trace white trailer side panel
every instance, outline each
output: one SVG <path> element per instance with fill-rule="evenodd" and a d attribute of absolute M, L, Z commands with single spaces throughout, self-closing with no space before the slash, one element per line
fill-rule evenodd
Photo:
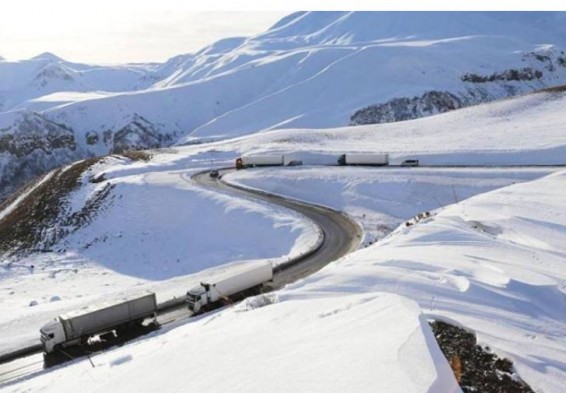
<path fill-rule="evenodd" d="M 207 283 L 211 285 L 211 301 L 214 302 L 218 301 L 221 297 L 227 297 L 266 282 L 272 280 L 273 276 L 273 269 L 271 263 L 267 261 L 259 263 L 247 265 L 233 270 L 224 277 L 220 277 Z"/>
<path fill-rule="evenodd" d="M 388 164 L 389 160 L 388 154 L 346 154 L 346 164 L 351 165 L 384 165 Z"/>
<path fill-rule="evenodd" d="M 59 318 L 64 327 L 66 336 L 68 340 L 96 333 L 136 319 L 148 316 L 157 310 L 155 293 L 145 293 L 147 294 L 125 297 L 120 299 L 86 307 L 80 310 L 61 315 Z"/>
<path fill-rule="evenodd" d="M 269 166 L 284 165 L 284 160 L 283 155 L 258 155 L 256 156 L 246 156 L 242 157 L 243 165 L 246 166 Z"/>

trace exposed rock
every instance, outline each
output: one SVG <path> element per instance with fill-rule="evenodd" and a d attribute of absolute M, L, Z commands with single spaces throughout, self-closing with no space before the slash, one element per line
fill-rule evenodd
<path fill-rule="evenodd" d="M 469 105 L 472 98 L 461 97 L 446 91 L 429 91 L 419 97 L 403 98 L 397 98 L 382 104 L 372 105 L 357 111 L 350 119 L 352 125 L 357 125 L 381 123 L 400 121 L 418 118 L 435 114 L 442 113 Z"/>
<path fill-rule="evenodd" d="M 520 69 L 512 69 L 506 70 L 500 73 L 494 73 L 490 75 L 484 76 L 476 74 L 470 73 L 464 74 L 460 79 L 465 82 L 478 83 L 483 83 L 499 81 L 531 81 L 537 79 L 541 79 L 543 76 L 543 72 L 539 70 L 535 70 L 529 67 L 527 67 Z"/>
<path fill-rule="evenodd" d="M 165 133 L 160 130 L 153 124 L 141 116 L 135 114 L 132 121 L 113 135 L 113 145 L 111 153 L 120 153 L 129 150 L 139 150 L 156 148 L 169 145 L 174 142 L 175 133 Z"/>
<path fill-rule="evenodd" d="M 506 358 L 501 359 L 488 348 L 483 348 L 478 345 L 474 335 L 461 328 L 439 321 L 434 321 L 431 325 L 436 338 L 443 353 L 451 365 L 457 380 L 464 393 L 533 393 L 532 389 L 514 373 L 512 362 Z"/>
<path fill-rule="evenodd" d="M 75 138 L 73 132 L 63 125 L 55 123 L 36 113 L 28 112 L 24 112 L 22 116 L 14 123 L 12 127 L 4 129 L 0 129 L 0 154 L 4 153 L 8 153 L 19 158 L 29 155 L 36 150 L 41 150 L 45 153 L 48 154 L 57 149 L 63 149 L 76 150 Z"/>
<path fill-rule="evenodd" d="M 0 160 L 3 164 L 0 170 L 0 201 L 17 188 L 33 178 L 59 166 L 87 157 L 88 153 L 83 151 L 77 147 L 73 132 L 64 126 L 53 122 L 38 114 L 24 111 L 9 128 L 0 129 Z"/>
<path fill-rule="evenodd" d="M 85 136 L 87 145 L 95 145 L 97 142 L 98 144 L 99 138 L 98 133 L 94 131 L 88 131 Z"/>

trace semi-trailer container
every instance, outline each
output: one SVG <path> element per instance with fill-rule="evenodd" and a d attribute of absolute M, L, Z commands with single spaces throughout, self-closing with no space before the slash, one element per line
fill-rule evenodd
<path fill-rule="evenodd" d="M 147 292 L 142 294 L 126 296 L 116 300 L 88 306 L 78 310 L 59 315 L 56 319 L 44 325 L 40 330 L 42 345 L 45 353 L 51 353 L 61 348 L 85 343 L 90 337 L 123 327 L 125 328 L 140 325 L 147 318 L 152 317 L 155 323 L 157 308 L 155 293 Z"/>

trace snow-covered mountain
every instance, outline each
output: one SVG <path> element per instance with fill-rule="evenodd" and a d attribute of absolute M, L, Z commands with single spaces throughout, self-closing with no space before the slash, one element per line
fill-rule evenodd
<path fill-rule="evenodd" d="M 48 54 L 23 62 L 0 62 L 0 104 L 6 110 L 16 108 L 38 112 L 44 118 L 72 130 L 76 144 L 86 154 L 105 154 L 112 151 L 232 137 L 270 129 L 297 127 L 315 128 L 386 122 L 417 118 L 470 105 L 566 83 L 566 13 L 412 12 L 301 12 L 287 16 L 266 32 L 247 38 L 230 38 L 219 41 L 193 54 L 177 56 L 162 64 L 130 65 L 115 67 L 90 66 L 70 63 Z M 118 148 L 114 145 L 115 135 L 125 132 L 131 135 L 119 143 Z M 4 161 L 16 159 L 0 149 Z M 136 119 L 143 119 L 143 128 L 136 125 Z M 10 128 L 17 135 L 17 127 L 11 124 Z"/>
<path fill-rule="evenodd" d="M 44 53 L 28 60 L 0 62 L 0 112 L 16 109 L 26 108 L 36 111 L 41 111 L 53 106 L 64 104 L 72 101 L 110 93 L 132 91 L 149 88 L 157 80 L 159 66 L 154 64 L 131 64 L 116 66 L 105 66 L 82 64 L 69 62 L 51 53 Z M 67 93 L 69 98 L 63 93 Z"/>
<path fill-rule="evenodd" d="M 316 234 L 311 222 L 283 209 L 198 187 L 189 176 L 211 166 L 228 166 L 238 154 L 292 152 L 304 160 L 304 166 L 246 170 L 223 175 L 226 182 L 257 188 L 342 210 L 365 229 L 361 249 L 279 292 L 252 299 L 216 314 L 179 322 L 148 337 L 91 357 L 94 367 L 85 358 L 8 384 L 6 392 L 77 390 L 87 377 L 92 391 L 152 391 L 159 387 L 165 392 L 193 389 L 263 392 L 270 383 L 276 391 L 321 389 L 340 393 L 349 389 L 400 392 L 459 392 L 455 380 L 428 327 L 427 318 L 451 321 L 475 333 L 480 346 L 513 361 L 513 368 L 536 392 L 561 393 L 566 372 L 563 360 L 566 354 L 564 284 L 566 200 L 563 196 L 566 173 L 562 167 L 510 168 L 434 168 L 434 164 L 489 165 L 564 164 L 566 142 L 564 135 L 566 91 L 531 94 L 406 122 L 327 129 L 292 129 L 264 132 L 224 141 L 156 150 L 148 161 L 115 156 L 90 160 L 49 173 L 0 208 L 0 290 L 4 295 L 0 304 L 0 352 L 37 339 L 37 328 L 55 315 L 125 292 L 152 289 L 161 301 L 184 295 L 191 284 L 238 260 L 269 258 L 275 263 L 308 250 Z M 390 152 L 392 164 L 412 156 L 428 166 L 419 168 L 365 168 L 309 165 L 324 155 L 335 159 L 338 154 L 381 149 Z M 178 377 L 197 352 L 203 356 L 191 376 Z M 421 220 L 414 217 L 426 210 L 432 215 Z"/>

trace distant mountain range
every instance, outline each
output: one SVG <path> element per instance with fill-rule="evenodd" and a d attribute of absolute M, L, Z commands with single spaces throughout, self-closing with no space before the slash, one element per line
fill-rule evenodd
<path fill-rule="evenodd" d="M 25 61 L 12 62 L 0 59 L 0 199 L 29 178 L 76 159 L 130 149 L 140 149 L 228 138 L 271 129 L 288 128 L 317 128 L 388 122 L 416 118 L 566 83 L 566 12 L 301 12 L 288 15 L 266 32 L 247 38 L 230 38 L 219 41 L 193 54 L 181 55 L 162 63 L 101 66 L 70 63 L 48 52 Z"/>

